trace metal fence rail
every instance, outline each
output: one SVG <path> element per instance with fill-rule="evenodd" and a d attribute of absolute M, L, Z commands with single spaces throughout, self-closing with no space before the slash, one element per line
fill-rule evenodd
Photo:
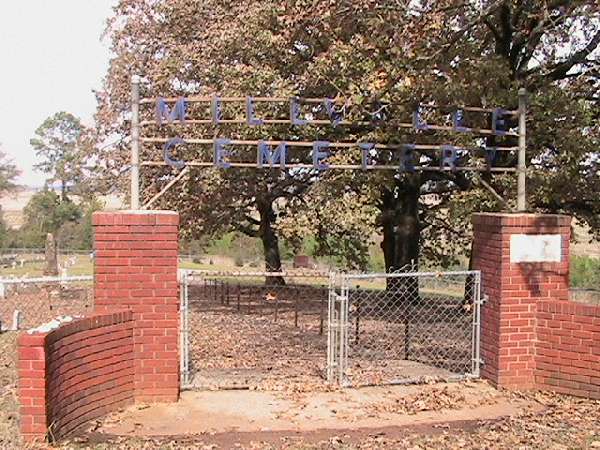
<path fill-rule="evenodd" d="M 93 310 L 93 276 L 73 276 L 69 277 L 6 278 L 0 279 L 0 331 L 11 331 L 34 327 L 62 315 L 83 315 Z"/>
<path fill-rule="evenodd" d="M 333 286 L 330 298 L 330 356 L 328 360 L 328 381 L 346 385 L 370 385 L 415 382 L 439 379 L 447 380 L 468 376 L 479 376 L 479 364 L 480 273 L 475 271 L 456 272 L 417 272 L 386 274 L 341 275 Z"/>

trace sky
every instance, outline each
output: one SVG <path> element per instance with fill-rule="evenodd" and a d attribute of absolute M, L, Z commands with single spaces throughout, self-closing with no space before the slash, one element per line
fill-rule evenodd
<path fill-rule="evenodd" d="M 13 2 L 2 1 L 0 5 L 0 53 L 2 60 L 0 67 L 0 90 L 1 94 L 0 121 L 0 142 L 2 150 L 12 159 L 21 172 L 17 183 L 37 188 L 44 184 L 47 175 L 32 169 L 37 159 L 28 141 L 34 136 L 35 129 L 48 117 L 59 111 L 67 111 L 77 116 L 87 125 L 92 125 L 96 103 L 92 89 L 99 89 L 108 66 L 110 54 L 108 40 L 101 41 L 106 20 L 112 13 L 113 0 L 21 0 Z"/>

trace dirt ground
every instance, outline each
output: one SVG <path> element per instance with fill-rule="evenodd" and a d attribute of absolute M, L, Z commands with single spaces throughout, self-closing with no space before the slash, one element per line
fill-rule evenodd
<path fill-rule="evenodd" d="M 322 402 L 329 394 L 315 398 L 311 395 L 283 399 L 276 397 L 263 408 L 241 403 L 237 409 L 231 404 L 231 398 L 212 405 L 197 405 L 190 409 L 194 397 L 184 398 L 179 408 L 160 407 L 165 416 L 157 415 L 156 407 L 138 405 L 93 425 L 89 431 L 76 439 L 61 444 L 61 449 L 199 449 L 336 450 L 397 449 L 414 450 L 437 449 L 560 450 L 600 448 L 600 402 L 538 392 L 524 393 L 497 392 L 483 383 L 428 386 L 424 389 L 413 387 L 396 390 L 382 399 L 372 391 L 338 394 L 340 400 L 349 401 L 349 405 L 337 404 L 335 410 L 325 410 Z M 219 421 L 232 407 L 240 417 L 253 417 L 256 423 L 242 422 L 236 427 L 231 425 L 240 418 L 230 415 Z M 248 393 L 247 401 L 259 399 L 264 393 Z M 212 414 L 194 421 L 193 416 L 199 411 Z M 192 433 L 175 435 L 175 431 L 185 431 L 185 426 Z M 292 405 L 291 409 L 281 412 L 281 407 Z M 266 429 L 269 423 L 280 428 Z M 213 392 L 202 395 L 220 394 Z M 373 398 L 380 398 L 373 404 Z"/>
<path fill-rule="evenodd" d="M 247 391 L 183 392 L 180 401 L 175 404 L 153 405 L 149 407 L 134 406 L 107 419 L 98 431 L 109 434 L 144 436 L 242 433 L 272 431 L 293 433 L 322 430 L 359 429 L 428 424 L 452 421 L 490 420 L 517 413 L 525 408 L 535 406 L 526 401 L 511 401 L 486 383 L 465 383 L 379 387 L 303 393 L 290 391 L 279 392 Z"/>
<path fill-rule="evenodd" d="M 210 397 L 224 392 L 199 392 L 184 395 L 181 405 L 193 405 L 196 394 L 208 402 L 194 406 L 204 413 L 204 420 L 193 422 L 193 410 L 179 409 L 185 421 L 175 414 L 158 420 L 151 413 L 154 407 L 137 406 L 92 424 L 78 436 L 50 448 L 81 450 L 188 449 L 340 450 L 403 449 L 410 450 L 443 449 L 545 450 L 600 449 L 600 402 L 541 392 L 517 393 L 498 392 L 483 383 L 431 384 L 424 389 L 415 386 L 398 389 L 384 388 L 337 392 L 308 393 L 291 390 L 276 392 L 249 391 L 244 393 L 245 403 L 237 402 L 235 395 L 240 391 L 227 391 L 219 404 L 211 401 Z M 45 446 L 25 447 L 19 443 L 16 391 L 15 333 L 1 333 L 0 338 L 0 449 L 49 448 Z M 254 417 L 254 424 L 247 421 L 239 424 L 234 414 Z M 186 426 L 192 434 L 174 435 L 175 423 L 182 432 Z M 266 401 L 261 409 L 255 409 L 256 401 Z M 226 420 L 220 421 L 228 410 L 231 415 Z M 385 395 L 373 394 L 381 389 Z M 329 410 L 323 406 L 332 401 Z M 139 422 L 136 417 L 149 419 Z M 177 412 L 177 406 L 170 413 Z"/>

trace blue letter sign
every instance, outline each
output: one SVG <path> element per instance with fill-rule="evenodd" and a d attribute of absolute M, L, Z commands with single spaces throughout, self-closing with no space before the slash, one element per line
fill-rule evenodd
<path fill-rule="evenodd" d="M 449 167 L 452 171 L 456 170 L 457 150 L 454 146 L 448 145 L 442 145 L 442 151 L 441 168 L 443 169 Z"/>
<path fill-rule="evenodd" d="M 183 168 L 185 166 L 185 162 L 182 160 L 176 160 L 172 159 L 170 155 L 170 151 L 178 145 L 185 144 L 185 141 L 179 137 L 175 137 L 167 142 L 164 146 L 163 150 L 164 160 L 166 164 L 172 167 L 179 169 Z"/>
<path fill-rule="evenodd" d="M 315 169 L 320 170 L 325 170 L 329 168 L 328 164 L 322 162 L 322 160 L 327 158 L 329 156 L 329 152 L 321 150 L 329 147 L 330 143 L 326 141 L 317 141 L 313 143 L 313 149 L 312 153 L 313 165 Z"/>
<path fill-rule="evenodd" d="M 246 99 L 246 120 L 248 125 L 253 126 L 261 125 L 265 122 L 263 120 L 255 117 L 255 106 L 254 101 L 252 97 L 248 96 Z"/>
<path fill-rule="evenodd" d="M 176 120 L 183 122 L 185 121 L 186 111 L 187 103 L 186 105 L 186 101 L 182 96 L 178 99 L 172 111 L 170 109 L 165 100 L 160 96 L 156 101 L 156 120 L 158 125 L 162 125 L 163 121 L 166 121 L 170 123 Z"/>
<path fill-rule="evenodd" d="M 370 154 L 372 149 L 375 147 L 375 143 L 359 143 L 359 147 L 361 150 L 361 167 L 364 171 L 368 168 L 367 166 L 373 164 L 373 159 Z"/>
<path fill-rule="evenodd" d="M 413 162 L 413 157 L 415 146 L 414 144 L 402 144 L 402 150 L 400 166 L 399 171 L 403 172 L 405 171 L 411 173 L 415 171 L 414 160 Z"/>
<path fill-rule="evenodd" d="M 276 161 L 278 161 L 281 169 L 285 169 L 286 161 L 287 146 L 285 142 L 281 142 L 276 148 L 275 150 L 272 150 L 271 146 L 263 141 L 260 141 L 258 145 L 257 166 L 260 168 L 264 167 L 265 164 L 269 164 L 270 168 L 274 167 Z"/>
<path fill-rule="evenodd" d="M 291 98 L 290 101 L 290 120 L 293 126 L 294 125 L 303 125 L 307 124 L 307 120 L 304 120 L 299 118 L 300 114 L 300 105 L 297 98 Z"/>
<path fill-rule="evenodd" d="M 228 161 L 229 155 L 229 151 L 225 147 L 230 144 L 231 141 L 228 139 L 214 139 L 214 165 L 219 168 L 223 168 L 225 169 L 230 167 L 230 163 Z"/>

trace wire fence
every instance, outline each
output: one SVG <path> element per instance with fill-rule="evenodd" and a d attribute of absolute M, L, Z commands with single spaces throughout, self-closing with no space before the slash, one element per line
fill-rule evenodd
<path fill-rule="evenodd" d="M 9 278 L 0 278 L 0 330 L 5 331 L 32 328 L 49 321 L 58 316 L 68 316 L 83 315 L 93 310 L 93 276 L 74 276 L 70 277 Z"/>
<path fill-rule="evenodd" d="M 331 329 L 335 336 L 330 338 L 332 348 L 329 361 L 330 369 L 328 377 L 342 384 L 357 386 L 453 379 L 467 375 L 479 376 L 479 343 L 480 277 L 479 272 L 446 272 L 440 273 L 412 272 L 392 274 L 343 275 L 338 289 L 334 289 Z M 374 290 L 373 285 L 385 286 Z"/>
<path fill-rule="evenodd" d="M 272 273 L 265 284 L 264 272 L 217 273 L 187 272 L 182 292 L 182 320 L 184 335 L 182 346 L 187 360 L 182 362 L 184 387 L 203 388 L 282 387 L 285 383 L 322 383 L 325 366 L 327 305 L 328 289 L 326 274 L 286 274 L 286 285 L 274 283 Z"/>
<path fill-rule="evenodd" d="M 336 278 L 336 274 L 268 274 L 261 272 L 185 272 L 182 281 L 182 377 L 184 388 L 201 389 L 244 388 L 276 388 L 284 384 L 324 385 L 325 381 L 358 386 L 454 379 L 478 375 L 480 286 L 480 272 L 416 272 L 407 267 L 408 272 L 391 274 L 346 274 Z M 285 276 L 286 284 L 279 284 L 277 275 Z"/>

